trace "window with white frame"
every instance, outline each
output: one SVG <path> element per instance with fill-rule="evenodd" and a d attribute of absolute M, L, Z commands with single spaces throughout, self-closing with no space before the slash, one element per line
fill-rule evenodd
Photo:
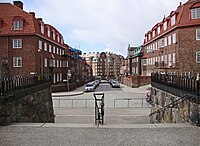
<path fill-rule="evenodd" d="M 172 36 L 173 45 L 175 42 L 176 44 L 176 34 L 175 32 Z"/>
<path fill-rule="evenodd" d="M 197 51 L 196 54 L 196 63 L 200 63 L 200 51 Z"/>
<path fill-rule="evenodd" d="M 44 67 L 48 67 L 48 59 L 46 58 L 44 58 Z"/>
<path fill-rule="evenodd" d="M 158 36 L 160 33 L 160 25 L 157 29 Z"/>
<path fill-rule="evenodd" d="M 52 31 L 53 35 L 53 40 L 55 40 L 56 36 L 55 35 L 55 31 L 54 30 Z"/>
<path fill-rule="evenodd" d="M 54 45 L 53 47 L 53 53 L 57 52 L 56 51 L 56 49 Z"/>
<path fill-rule="evenodd" d="M 168 61 L 170 67 L 171 65 L 171 54 L 168 54 Z"/>
<path fill-rule="evenodd" d="M 22 48 L 22 39 L 13 39 L 13 48 Z"/>
<path fill-rule="evenodd" d="M 52 47 L 53 46 L 49 45 L 49 52 L 52 52 Z"/>
<path fill-rule="evenodd" d="M 60 67 L 62 67 L 62 61 L 60 59 Z"/>
<path fill-rule="evenodd" d="M 164 32 L 167 28 L 167 21 L 165 21 L 164 24 Z"/>
<path fill-rule="evenodd" d="M 164 47 L 165 45 L 165 39 L 163 38 L 159 41 L 161 41 L 161 47 Z"/>
<path fill-rule="evenodd" d="M 50 29 L 51 28 L 47 27 L 47 34 L 49 38 L 51 34 L 51 33 Z"/>
<path fill-rule="evenodd" d="M 44 50 L 47 51 L 47 43 L 44 43 Z"/>
<path fill-rule="evenodd" d="M 22 57 L 13 57 L 13 67 L 22 67 Z"/>
<path fill-rule="evenodd" d="M 69 62 L 67 60 L 66 65 L 66 67 L 69 67 Z"/>
<path fill-rule="evenodd" d="M 53 67 L 56 67 L 56 62 L 57 61 L 53 60 Z"/>
<path fill-rule="evenodd" d="M 171 45 L 171 35 L 169 35 L 168 38 L 168 45 Z"/>
<path fill-rule="evenodd" d="M 162 54 L 161 59 L 162 63 L 164 60 L 164 56 Z"/>
<path fill-rule="evenodd" d="M 192 14 L 192 19 L 196 19 L 200 18 L 200 8 L 194 8 L 190 11 L 192 12 L 191 16 Z"/>
<path fill-rule="evenodd" d="M 39 49 L 42 49 L 42 42 L 43 41 L 39 40 Z"/>
<path fill-rule="evenodd" d="M 164 57 L 165 64 L 166 62 L 166 65 L 168 60 L 166 59 L 168 59 L 166 54 Z"/>
<path fill-rule="evenodd" d="M 57 36 L 57 41 L 60 42 L 60 37 L 58 33 Z"/>
<path fill-rule="evenodd" d="M 59 60 L 57 60 L 57 67 L 59 67 Z"/>
<path fill-rule="evenodd" d="M 59 54 L 59 48 L 57 48 L 57 54 Z"/>
<path fill-rule="evenodd" d="M 164 43 L 166 47 L 167 45 L 167 37 L 165 37 L 165 43 Z"/>
<path fill-rule="evenodd" d="M 62 55 L 66 54 L 65 53 L 63 49 L 62 51 Z"/>
<path fill-rule="evenodd" d="M 60 48 L 60 54 L 58 55 L 62 55 L 62 50 Z"/>
<path fill-rule="evenodd" d="M 176 63 L 176 55 L 177 54 L 173 53 L 172 58 L 172 63 Z"/>
<path fill-rule="evenodd" d="M 44 33 L 44 25 L 41 21 L 40 26 L 40 30 L 43 35 Z"/>
<path fill-rule="evenodd" d="M 196 29 L 196 40 L 200 40 L 200 29 Z"/>
<path fill-rule="evenodd" d="M 22 30 L 23 28 L 23 20 L 14 20 L 13 23 L 13 29 L 16 30 Z"/>
<path fill-rule="evenodd" d="M 175 25 L 176 21 L 176 15 L 173 15 L 171 18 L 171 26 Z"/>
<path fill-rule="evenodd" d="M 152 38 L 153 37 L 154 39 L 155 35 L 155 30 L 153 30 Z"/>
<path fill-rule="evenodd" d="M 149 41 L 151 38 L 151 34 L 149 32 L 148 39 Z"/>

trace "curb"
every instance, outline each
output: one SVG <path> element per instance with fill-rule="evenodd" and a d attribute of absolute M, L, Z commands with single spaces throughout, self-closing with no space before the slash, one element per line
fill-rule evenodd
<path fill-rule="evenodd" d="M 77 93 L 72 94 L 74 93 L 70 94 L 55 95 L 52 95 L 52 97 L 59 97 L 72 96 L 80 95 L 84 94 L 84 91 Z"/>

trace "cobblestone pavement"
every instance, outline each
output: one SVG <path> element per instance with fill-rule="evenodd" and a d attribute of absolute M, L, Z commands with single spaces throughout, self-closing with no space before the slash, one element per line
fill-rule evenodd
<path fill-rule="evenodd" d="M 48 127 L 32 126 L 12 126 L 0 127 L 0 145 L 3 146 L 198 146 L 200 143 L 199 137 L 200 133 L 200 128 L 196 127 L 186 126 L 185 125 L 181 126 L 175 125 L 175 127 L 171 126 L 167 127 L 147 128 L 86 128 L 75 128 L 61 127 L 54 127 L 46 126 Z"/>

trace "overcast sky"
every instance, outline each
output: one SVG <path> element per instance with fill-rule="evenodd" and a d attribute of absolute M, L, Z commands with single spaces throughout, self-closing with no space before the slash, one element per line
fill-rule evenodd
<path fill-rule="evenodd" d="M 79 48 L 83 53 L 108 51 L 126 56 L 128 44 L 131 44 L 131 46 L 138 46 L 142 45 L 144 38 L 144 34 L 148 31 L 157 23 L 161 21 L 164 17 L 169 15 L 171 11 L 175 10 L 180 3 L 180 2 L 184 3 L 188 0 L 21 0 L 24 4 L 24 9 L 29 12 L 33 10 L 36 14 L 36 17 L 40 17 L 43 18 L 44 23 L 50 24 L 59 30 L 62 35 L 63 35 L 65 43 L 69 45 L 74 48 Z M 10 0 L 0 0 L 0 2 L 13 2 Z"/>

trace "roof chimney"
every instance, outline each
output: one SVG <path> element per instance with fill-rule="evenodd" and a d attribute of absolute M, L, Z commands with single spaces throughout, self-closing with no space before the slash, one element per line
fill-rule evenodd
<path fill-rule="evenodd" d="M 13 4 L 19 8 L 23 10 L 23 3 L 20 1 L 13 1 Z"/>
<path fill-rule="evenodd" d="M 31 17 L 35 18 L 35 13 L 33 12 L 28 12 L 33 16 Z"/>

